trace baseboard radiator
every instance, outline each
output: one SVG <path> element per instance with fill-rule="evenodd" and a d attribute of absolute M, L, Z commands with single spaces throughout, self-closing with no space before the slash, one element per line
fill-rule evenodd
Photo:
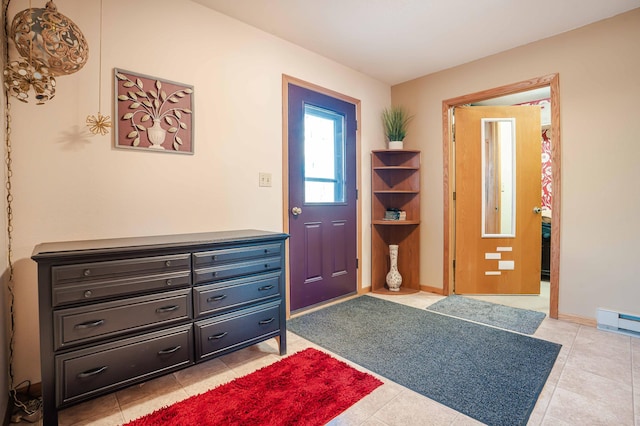
<path fill-rule="evenodd" d="M 607 310 L 602 308 L 597 308 L 597 327 L 600 329 L 640 337 L 640 316 Z"/>

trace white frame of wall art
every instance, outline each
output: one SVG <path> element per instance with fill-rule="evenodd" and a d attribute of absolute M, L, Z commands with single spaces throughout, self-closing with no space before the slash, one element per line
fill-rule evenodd
<path fill-rule="evenodd" d="M 194 120 L 193 105 L 193 86 L 167 80 L 120 69 L 114 68 L 115 147 L 119 148 L 183 154 L 194 154 L 193 126 Z"/>

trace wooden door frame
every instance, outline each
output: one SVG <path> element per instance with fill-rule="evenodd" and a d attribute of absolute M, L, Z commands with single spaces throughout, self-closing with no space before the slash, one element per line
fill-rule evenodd
<path fill-rule="evenodd" d="M 453 195 L 453 190 L 455 186 L 455 166 L 451 127 L 452 119 L 452 108 L 489 99 L 548 86 L 550 87 L 551 107 L 551 131 L 552 137 L 551 150 L 553 195 L 552 196 L 552 206 L 553 224 L 551 234 L 550 273 L 550 296 L 549 317 L 558 319 L 560 252 L 561 194 L 561 148 L 560 113 L 559 74 L 555 73 L 541 77 L 457 97 L 443 101 L 442 106 L 443 138 L 443 188 L 444 200 L 443 205 L 444 215 L 443 228 L 444 234 L 443 257 L 443 295 L 450 295 L 453 290 L 453 261 L 455 254 L 454 234 L 455 230 L 455 213 Z"/>
<path fill-rule="evenodd" d="M 356 105 L 356 120 L 358 124 L 356 130 L 356 192 L 360 194 L 361 182 L 361 133 L 360 129 L 361 115 L 361 101 L 357 99 L 297 78 L 283 74 L 282 79 L 282 194 L 283 231 L 288 232 L 289 228 L 289 165 L 288 104 L 289 94 L 288 85 L 292 84 L 301 87 L 350 103 Z M 356 290 L 359 295 L 363 292 L 362 287 L 362 206 L 361 199 L 359 195 L 356 200 L 356 227 L 357 231 L 356 240 L 358 266 L 356 274 L 357 278 Z M 289 241 L 288 238 L 285 244 L 286 296 L 286 317 L 290 319 L 290 264 Z"/>

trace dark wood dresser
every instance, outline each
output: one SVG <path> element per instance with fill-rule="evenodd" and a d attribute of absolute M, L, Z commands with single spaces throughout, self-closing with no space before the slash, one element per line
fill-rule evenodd
<path fill-rule="evenodd" d="M 286 352 L 285 270 L 284 266 L 286 234 L 252 230 L 70 242 L 44 243 L 35 247 L 32 258 L 38 266 L 40 345 L 44 426 L 57 425 L 58 409 L 234 351 L 274 337 L 278 339 L 280 355 Z"/>

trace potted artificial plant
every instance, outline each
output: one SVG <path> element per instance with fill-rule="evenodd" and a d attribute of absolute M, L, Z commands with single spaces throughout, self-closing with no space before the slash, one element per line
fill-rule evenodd
<path fill-rule="evenodd" d="M 399 106 L 391 106 L 393 107 L 383 109 L 382 120 L 386 136 L 389 141 L 389 149 L 403 149 L 403 141 L 406 135 L 407 126 L 413 117 L 412 115 L 409 115 L 408 111 Z"/>

